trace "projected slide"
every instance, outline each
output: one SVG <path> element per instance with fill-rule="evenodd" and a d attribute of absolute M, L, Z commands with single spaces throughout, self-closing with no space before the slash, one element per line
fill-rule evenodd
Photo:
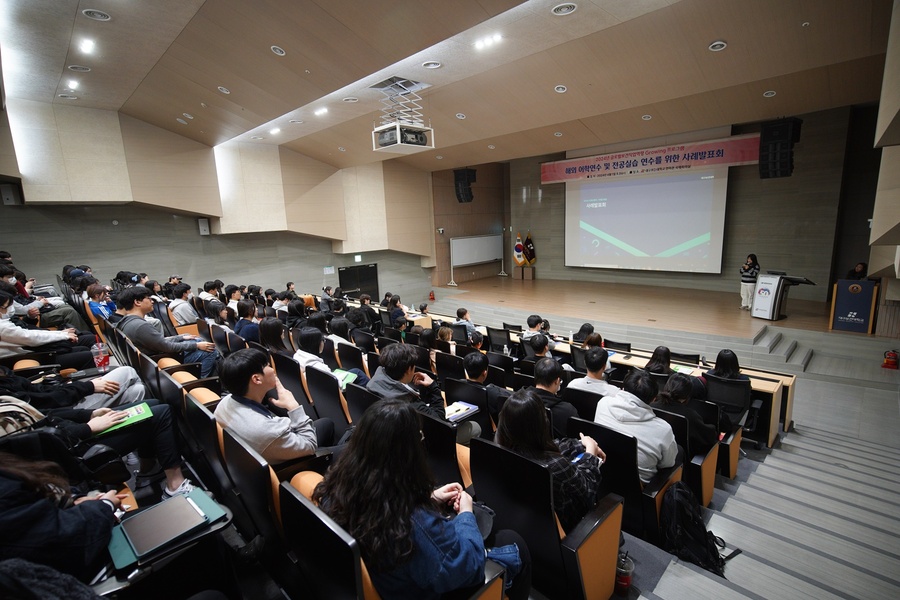
<path fill-rule="evenodd" d="M 727 168 L 688 172 L 668 175 L 599 181 L 567 182 L 566 219 L 566 266 L 719 273 L 721 268 L 722 240 L 727 179 Z"/>

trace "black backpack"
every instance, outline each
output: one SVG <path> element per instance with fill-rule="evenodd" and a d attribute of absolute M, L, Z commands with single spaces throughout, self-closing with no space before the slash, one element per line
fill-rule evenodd
<path fill-rule="evenodd" d="M 724 578 L 725 559 L 719 554 L 719 547 L 724 548 L 725 543 L 711 532 L 707 531 L 700 512 L 699 504 L 689 487 L 683 481 L 677 481 L 667 489 L 663 498 L 660 520 L 662 536 L 662 548 L 684 560 L 693 563 Z"/>

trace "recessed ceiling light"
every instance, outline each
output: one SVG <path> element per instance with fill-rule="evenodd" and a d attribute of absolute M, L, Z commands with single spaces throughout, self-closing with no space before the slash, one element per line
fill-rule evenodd
<path fill-rule="evenodd" d="M 62 99 L 69 100 L 77 100 L 78 98 L 79 97 L 73 95 L 67 94 L 59 94 L 58 97 Z"/>
<path fill-rule="evenodd" d="M 475 44 L 476 49 L 480 50 L 484 48 L 489 47 L 502 40 L 502 37 L 499 33 L 477 40 Z"/>
<path fill-rule="evenodd" d="M 180 123 L 180 124 L 187 125 L 187 121 L 185 119 L 181 118 L 176 118 L 176 121 Z"/>
<path fill-rule="evenodd" d="M 437 61 L 431 60 L 432 61 L 427 61 L 422 63 L 422 67 L 426 68 L 427 69 L 437 69 L 441 67 L 442 65 L 441 63 Z"/>
<path fill-rule="evenodd" d="M 708 49 L 713 52 L 718 52 L 723 50 L 727 47 L 727 43 L 722 40 L 717 40 L 709 44 Z"/>
<path fill-rule="evenodd" d="M 201 102 L 200 105 L 203 109 L 208 108 L 208 106 L 205 102 Z"/>
<path fill-rule="evenodd" d="M 281 47 L 276 45 L 272 45 L 270 48 L 272 52 L 278 56 L 282 57 L 286 55 L 286 51 L 282 48 Z"/>
<path fill-rule="evenodd" d="M 342 99 L 343 102 L 348 103 L 356 103 L 360 100 L 359 99 L 355 97 L 346 97 Z"/>
<path fill-rule="evenodd" d="M 272 128 L 274 129 L 270 129 L 269 132 L 271 135 L 275 135 L 281 132 L 280 128 Z"/>
<path fill-rule="evenodd" d="M 325 114 L 329 111 L 328 110 L 327 108 L 321 108 L 314 111 L 315 116 L 320 116 Z"/>
<path fill-rule="evenodd" d="M 441 155 L 437 155 L 435 158 L 438 160 L 442 160 L 444 157 Z"/>
<path fill-rule="evenodd" d="M 486 147 L 489 147 L 487 148 L 492 150 L 496 148 L 496 146 L 492 144 L 491 144 Z"/>
<path fill-rule="evenodd" d="M 554 89 L 557 93 L 561 94 L 566 93 L 567 89 L 568 88 L 564 85 L 556 85 Z"/>
<path fill-rule="evenodd" d="M 91 68 L 86 66 L 78 65 L 70 65 L 66 68 L 75 72 L 82 72 L 82 73 L 91 71 Z"/>
<path fill-rule="evenodd" d="M 222 93 L 227 95 L 231 93 L 229 89 L 223 86 L 218 86 L 218 91 L 220 91 Z"/>
<path fill-rule="evenodd" d="M 194 118 L 191 114 L 187 113 L 183 113 L 183 116 L 188 119 L 191 120 L 195 119 Z"/>
<path fill-rule="evenodd" d="M 259 136 L 251 136 L 250 139 L 253 140 L 260 140 L 264 139 L 263 137 Z"/>
<path fill-rule="evenodd" d="M 555 16 L 566 16 L 572 14 L 577 9 L 577 5 L 574 3 L 564 3 L 553 7 L 551 10 L 551 14 Z"/>
<path fill-rule="evenodd" d="M 297 124 L 303 124 L 304 122 L 305 121 L 294 119 L 290 120 L 290 123 Z"/>
<path fill-rule="evenodd" d="M 805 28 L 810 26 L 810 22 L 809 21 L 805 21 L 801 23 L 801 27 L 803 27 Z"/>
<path fill-rule="evenodd" d="M 81 51 L 88 54 L 92 53 L 95 47 L 94 40 L 86 39 L 81 41 L 79 47 Z"/>
<path fill-rule="evenodd" d="M 641 117 L 643 121 L 648 121 L 652 119 L 652 115 L 648 114 L 645 114 Z"/>
<path fill-rule="evenodd" d="M 455 115 L 457 119 L 462 120 L 466 119 L 466 115 L 462 113 L 456 113 L 456 115 Z"/>
<path fill-rule="evenodd" d="M 768 98 L 774 97 L 777 93 L 773 90 L 769 90 L 762 93 L 763 97 Z"/>
<path fill-rule="evenodd" d="M 561 132 L 555 132 L 554 135 L 556 137 L 562 137 L 563 135 L 563 133 Z"/>
<path fill-rule="evenodd" d="M 74 90 L 78 88 L 79 82 L 75 80 L 69 80 L 68 83 L 68 88 L 72 90 Z"/>
<path fill-rule="evenodd" d="M 103 22 L 111 20 L 111 16 L 107 13 L 103 11 L 95 9 L 86 9 L 81 11 L 87 18 L 98 21 L 103 21 Z"/>
<path fill-rule="evenodd" d="M 346 152 L 346 149 L 344 147 L 340 147 L 337 149 L 341 152 Z"/>

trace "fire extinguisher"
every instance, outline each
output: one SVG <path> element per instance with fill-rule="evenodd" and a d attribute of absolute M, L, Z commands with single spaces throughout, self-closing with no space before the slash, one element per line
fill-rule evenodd
<path fill-rule="evenodd" d="M 883 361 L 882 368 L 894 369 L 898 369 L 898 350 L 894 349 L 885 352 Z"/>
<path fill-rule="evenodd" d="M 429 301 L 434 302 L 435 300 L 435 295 L 433 289 L 429 294 Z"/>

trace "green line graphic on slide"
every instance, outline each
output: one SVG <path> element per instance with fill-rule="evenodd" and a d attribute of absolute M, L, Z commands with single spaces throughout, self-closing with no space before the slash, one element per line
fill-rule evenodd
<path fill-rule="evenodd" d="M 649 257 L 648 254 L 622 241 L 583 221 L 580 221 L 580 227 L 586 231 L 596 236 L 630 254 L 639 257 Z M 706 233 L 679 244 L 654 256 L 664 258 L 673 256 L 697 246 L 710 242 L 711 237 L 710 233 Z"/>

